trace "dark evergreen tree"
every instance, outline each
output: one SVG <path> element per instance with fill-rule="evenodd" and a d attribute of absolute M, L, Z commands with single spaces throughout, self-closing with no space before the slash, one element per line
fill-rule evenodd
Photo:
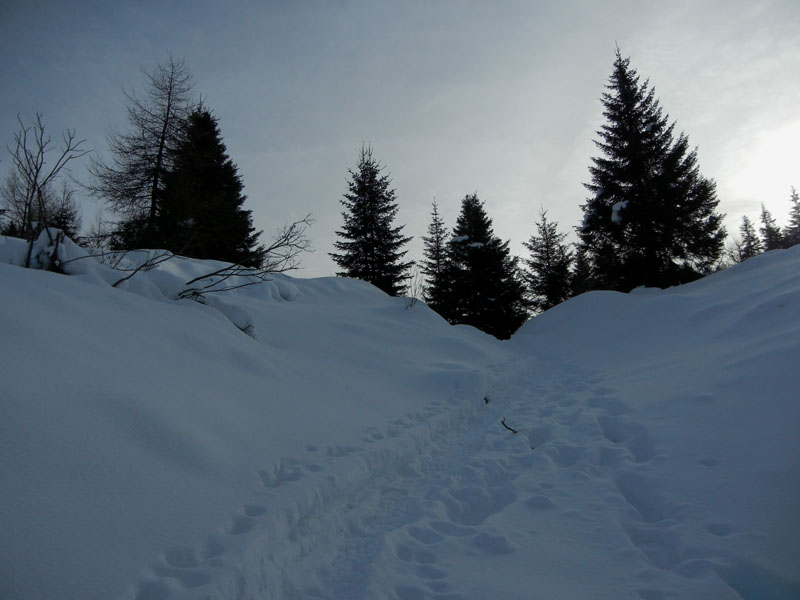
<path fill-rule="evenodd" d="M 566 234 L 558 232 L 557 223 L 548 221 L 543 208 L 540 213 L 540 220 L 536 222 L 537 233 L 531 236 L 529 240 L 523 244 L 530 252 L 530 257 L 524 261 L 527 267 L 525 276 L 532 307 L 538 312 L 543 312 L 569 298 L 571 293 L 570 271 L 573 259 L 572 253 L 564 242 Z"/>
<path fill-rule="evenodd" d="M 591 265 L 586 254 L 585 248 L 579 244 L 575 244 L 575 249 L 573 266 L 570 278 L 570 295 L 573 297 L 591 290 L 595 288 L 593 280 Z"/>
<path fill-rule="evenodd" d="M 341 239 L 333 244 L 338 252 L 329 254 L 342 270 L 336 275 L 361 279 L 396 297 L 404 290 L 411 262 L 402 262 L 407 251 L 401 249 L 413 238 L 401 235 L 403 226 L 392 226 L 398 210 L 394 189 L 389 188 L 391 181 L 389 177 L 381 174 L 383 168 L 373 156 L 371 147 L 362 147 L 356 169 L 348 169 L 352 179 L 348 182 L 348 191 L 340 202 L 347 209 L 342 214 L 344 221 L 343 230 L 335 232 Z"/>
<path fill-rule="evenodd" d="M 528 317 L 524 285 L 517 266 L 517 260 L 509 254 L 508 242 L 503 242 L 494 234 L 491 221 L 483 208 L 483 204 L 474 193 L 465 197 L 462 201 L 461 211 L 447 248 L 446 286 L 447 292 L 441 314 L 453 324 L 469 324 L 500 339 L 507 339 Z"/>
<path fill-rule="evenodd" d="M 432 309 L 440 312 L 445 301 L 447 291 L 445 274 L 446 268 L 447 244 L 447 231 L 438 211 L 438 205 L 434 199 L 432 210 L 432 218 L 428 228 L 428 236 L 423 237 L 424 247 L 423 251 L 425 260 L 422 265 L 422 272 L 425 277 L 425 288 L 424 299 Z"/>
<path fill-rule="evenodd" d="M 777 225 L 775 220 L 762 202 L 761 221 L 762 225 L 760 229 L 761 237 L 763 241 L 764 250 L 768 251 L 783 248 L 784 246 L 784 240 L 780 229 Z"/>
<path fill-rule="evenodd" d="M 725 234 L 721 224 L 722 216 L 716 212 L 718 203 L 714 182 L 700 175 L 695 150 L 689 150 L 688 138 L 682 134 L 673 138 L 674 123 L 669 124 L 648 81 L 641 82 L 636 72 L 618 50 L 606 94 L 601 97 L 607 122 L 598 133 L 600 140 L 595 142 L 603 156 L 592 158 L 591 183 L 585 185 L 592 195 L 583 206 L 584 221 L 578 232 L 592 266 L 598 287 L 627 291 L 639 285 L 665 287 L 694 279 L 710 271 L 722 252 Z"/>
<path fill-rule="evenodd" d="M 800 195 L 794 187 L 792 186 L 790 200 L 793 206 L 790 208 L 789 223 L 785 229 L 784 236 L 785 246 L 789 247 L 800 244 Z"/>
<path fill-rule="evenodd" d="M 740 226 L 741 242 L 740 241 L 738 262 L 746 260 L 760 254 L 763 250 L 762 243 L 751 220 L 746 215 L 742 217 L 742 222 Z"/>
<path fill-rule="evenodd" d="M 217 119 L 206 109 L 200 107 L 189 115 L 183 138 L 171 157 L 172 169 L 164 174 L 164 188 L 156 221 L 156 246 L 186 256 L 203 259 L 215 259 L 249 267 L 259 267 L 265 250 L 257 244 L 260 233 L 254 229 L 250 211 L 243 208 L 245 200 L 242 182 L 236 167 L 227 154 L 220 132 Z"/>

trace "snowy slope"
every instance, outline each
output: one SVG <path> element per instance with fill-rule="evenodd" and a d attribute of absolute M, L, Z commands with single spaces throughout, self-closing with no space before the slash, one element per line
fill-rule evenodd
<path fill-rule="evenodd" d="M 0 411 L 0 598 L 121 598 L 143 600 L 174 598 L 800 598 L 797 495 L 800 490 L 796 361 L 800 351 L 800 248 L 766 255 L 686 287 L 624 295 L 597 291 L 572 300 L 527 323 L 510 342 L 499 342 L 469 327 L 451 327 L 421 303 L 411 306 L 356 280 L 276 278 L 271 282 L 214 296 L 208 305 L 170 299 L 181 284 L 215 264 L 176 258 L 113 289 L 117 275 L 90 258 L 71 263 L 72 277 L 19 268 L 19 241 L 0 237 Z M 233 323 L 252 322 L 256 338 L 244 334 Z"/>

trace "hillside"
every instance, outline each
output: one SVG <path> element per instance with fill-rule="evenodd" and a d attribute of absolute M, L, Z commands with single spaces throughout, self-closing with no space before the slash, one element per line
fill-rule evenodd
<path fill-rule="evenodd" d="M 19 268 L 21 241 L 0 237 L 0 329 L 2 333 L 0 419 L 0 597 L 157 600 L 177 598 L 451 598 L 681 598 L 760 599 L 800 597 L 800 522 L 796 508 L 800 482 L 796 359 L 800 354 L 800 248 L 769 253 L 693 284 L 663 291 L 593 292 L 573 299 L 532 320 L 506 343 L 468 327 L 452 327 L 423 304 L 389 297 L 363 282 L 336 278 L 306 279 L 276 276 L 269 282 L 209 296 L 206 304 L 172 299 L 182 283 L 219 265 L 177 257 L 114 288 L 118 275 L 91 257 L 69 263 L 70 276 Z"/>

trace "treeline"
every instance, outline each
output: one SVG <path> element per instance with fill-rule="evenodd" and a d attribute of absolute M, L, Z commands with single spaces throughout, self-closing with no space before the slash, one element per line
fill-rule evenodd
<path fill-rule="evenodd" d="M 602 104 L 606 120 L 594 140 L 599 152 L 592 160 L 582 222 L 575 227 L 579 242 L 568 245 L 565 235 L 542 209 L 533 233 L 524 244 L 530 255 L 521 260 L 510 254 L 508 244 L 493 233 L 492 222 L 477 194 L 468 194 L 461 202 L 461 211 L 452 230 L 446 228 L 435 200 L 424 246 L 422 297 L 449 322 L 469 324 L 500 338 L 508 338 L 531 314 L 541 312 L 581 292 L 598 289 L 629 291 L 637 286 L 666 287 L 695 280 L 726 265 L 725 236 L 715 183 L 700 173 L 696 152 L 663 111 L 648 80 L 643 80 L 618 49 Z M 397 210 L 395 194 L 369 148 L 363 148 L 344 201 L 344 225 L 331 255 L 341 269 L 339 275 L 362 278 L 395 296 L 405 289 L 412 265 L 402 249 L 409 240 L 393 223 Z M 781 232 L 764 210 L 764 236 L 772 248 L 797 243 L 796 223 Z M 743 241 L 738 242 L 739 258 L 753 251 L 754 235 L 743 227 Z M 796 200 L 792 224 L 798 220 Z"/>
<path fill-rule="evenodd" d="M 760 218 L 761 225 L 758 231 L 749 216 L 743 215 L 739 230 L 740 236 L 731 240 L 726 249 L 727 258 L 733 263 L 738 263 L 767 251 L 789 248 L 800 243 L 800 195 L 793 186 L 789 199 L 791 205 L 789 213 L 789 222 L 785 227 L 781 228 L 762 202 Z"/>
<path fill-rule="evenodd" d="M 410 237 L 395 222 L 398 210 L 396 194 L 370 146 L 362 148 L 341 201 L 343 222 L 330 256 L 339 267 L 338 275 L 362 279 L 393 295 L 405 294 L 416 268 L 423 279 L 421 297 L 451 323 L 472 325 L 500 338 L 507 338 L 532 314 L 539 313 L 579 293 L 596 289 L 628 291 L 638 286 L 666 287 L 694 280 L 730 262 L 738 262 L 766 250 L 790 246 L 800 241 L 800 199 L 793 189 L 790 224 L 782 230 L 762 205 L 760 236 L 749 217 L 742 218 L 741 236 L 726 247 L 715 183 L 700 173 L 695 149 L 663 111 L 653 89 L 618 51 L 602 102 L 605 119 L 594 140 L 599 153 L 591 161 L 582 221 L 574 227 L 579 241 L 571 244 L 542 208 L 525 247 L 530 254 L 520 260 L 494 232 L 492 221 L 476 192 L 463 197 L 456 223 L 446 226 L 434 201 L 424 246 L 424 258 L 418 265 L 406 258 Z M 58 149 L 46 133 L 40 114 L 30 127 L 21 122 L 11 147 L 12 169 L 0 190 L 0 233 L 31 239 L 55 226 L 82 243 L 113 251 L 155 247 L 183 256 L 224 261 L 272 273 L 297 268 L 300 253 L 310 249 L 305 233 L 311 222 L 310 215 L 285 225 L 271 243 L 263 245 L 246 208 L 241 178 L 223 143 L 218 118 L 196 95 L 187 63 L 171 58 L 147 75 L 143 94 L 127 93 L 128 127 L 108 133 L 109 159 L 95 158 L 90 165 L 91 181 L 84 186 L 114 213 L 114 220 L 97 222 L 82 238 L 80 216 L 69 180 L 63 176 L 70 162 L 88 153 L 72 131 L 66 132 Z"/>

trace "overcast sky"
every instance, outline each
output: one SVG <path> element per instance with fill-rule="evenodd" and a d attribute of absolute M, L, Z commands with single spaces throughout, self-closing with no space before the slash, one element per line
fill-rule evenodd
<path fill-rule="evenodd" d="M 743 213 L 757 219 L 763 201 L 783 226 L 789 209 L 790 186 L 800 187 L 800 10 L 799 0 L 541 1 L 361 1 L 145 2 L 4 0 L 0 5 L 0 132 L 4 147 L 11 143 L 18 113 L 27 122 L 39 111 L 55 139 L 64 128 L 74 128 L 95 152 L 106 153 L 105 131 L 126 128 L 124 89 L 142 91 L 143 73 L 171 55 L 189 62 L 198 92 L 217 117 L 231 158 L 239 167 L 256 225 L 268 237 L 280 224 L 312 212 L 316 221 L 310 233 L 316 252 L 304 258 L 302 276 L 332 275 L 336 268 L 328 256 L 342 219 L 339 201 L 362 143 L 369 143 L 392 178 L 399 204 L 398 222 L 413 239 L 409 257 L 419 259 L 434 197 L 448 226 L 453 226 L 463 195 L 477 191 L 498 233 L 521 256 L 541 206 L 569 234 L 580 221 L 595 133 L 603 121 L 600 99 L 611 71 L 616 43 L 643 77 L 649 78 L 664 109 L 697 148 L 702 174 L 715 180 L 729 233 L 736 233 Z M 93 221 L 95 202 L 87 200 L 83 209 L 85 225 Z M 86 179 L 85 161 L 72 170 L 77 179 Z M 9 161 L 3 156 L 0 171 L 7 172 Z"/>

